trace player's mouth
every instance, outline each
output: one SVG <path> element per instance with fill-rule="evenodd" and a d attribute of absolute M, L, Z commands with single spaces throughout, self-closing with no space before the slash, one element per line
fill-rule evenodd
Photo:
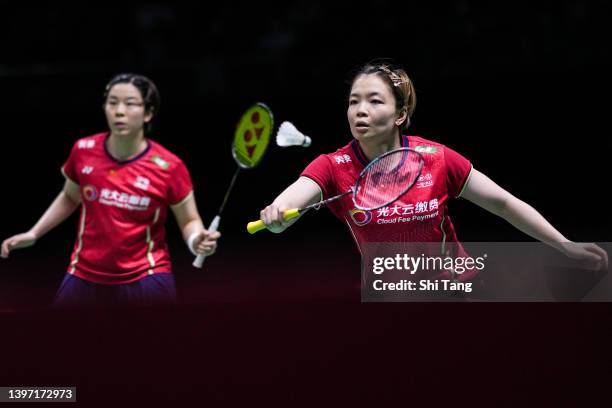
<path fill-rule="evenodd" d="M 114 125 L 116 128 L 122 129 L 127 127 L 127 123 L 123 122 L 115 122 Z"/>
<path fill-rule="evenodd" d="M 365 132 L 371 127 L 365 122 L 360 121 L 355 123 L 355 129 L 360 132 Z"/>

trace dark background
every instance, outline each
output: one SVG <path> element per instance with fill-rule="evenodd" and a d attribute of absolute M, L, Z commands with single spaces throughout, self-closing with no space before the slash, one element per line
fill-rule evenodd
<path fill-rule="evenodd" d="M 571 240 L 610 241 L 607 192 L 610 92 L 610 7 L 605 2 L 563 1 L 545 6 L 498 2 L 485 6 L 464 0 L 431 7 L 420 2 L 322 3 L 303 1 L 278 4 L 220 2 L 197 6 L 156 3 L 18 6 L 3 4 L 0 15 L 0 86 L 3 148 L 0 172 L 3 177 L 0 239 L 30 228 L 57 194 L 63 182 L 59 169 L 76 139 L 105 129 L 101 95 L 107 81 L 118 72 L 138 72 L 153 78 L 160 90 L 163 104 L 152 137 L 180 156 L 190 168 L 201 213 L 207 223 L 214 216 L 235 168 L 229 152 L 235 123 L 246 108 L 259 100 L 271 106 L 277 124 L 288 119 L 315 141 L 309 149 L 271 147 L 258 169 L 242 172 L 223 216 L 221 246 L 202 271 L 195 271 L 173 220 L 166 225 L 182 302 L 175 309 L 59 314 L 46 310 L 67 266 L 76 228 L 75 215 L 32 247 L 0 262 L 0 286 L 5 366 L 0 385 L 78 385 L 81 401 L 104 404 L 120 399 L 168 402 L 180 397 L 208 401 L 245 402 L 260 398 L 285 404 L 377 402 L 443 397 L 437 390 L 452 390 L 458 399 L 482 397 L 494 405 L 521 405 L 530 401 L 578 403 L 595 400 L 610 377 L 611 308 L 606 304 L 360 304 L 359 299 L 359 256 L 345 227 L 324 210 L 307 216 L 284 234 L 246 234 L 244 227 L 320 153 L 332 151 L 351 140 L 345 110 L 351 70 L 373 58 L 389 57 L 409 72 L 416 86 L 418 101 L 410 133 L 442 142 L 468 157 L 479 170 L 534 207 Z M 460 239 L 467 241 L 524 241 L 530 238 L 472 204 L 458 200 L 450 208 Z"/>

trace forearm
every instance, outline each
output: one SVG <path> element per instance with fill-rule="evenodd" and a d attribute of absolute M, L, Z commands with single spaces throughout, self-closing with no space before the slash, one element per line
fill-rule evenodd
<path fill-rule="evenodd" d="M 275 233 L 279 233 L 285 230 L 299 219 L 299 216 L 287 221 L 284 220 L 284 212 L 290 209 L 297 208 L 301 208 L 317 202 L 321 194 L 319 187 L 315 182 L 305 177 L 301 177 L 287 188 L 274 200 L 272 204 L 262 211 L 261 218 L 266 223 L 269 230 Z M 273 224 L 269 221 L 275 221 Z"/>
<path fill-rule="evenodd" d="M 553 247 L 573 259 L 584 261 L 583 268 L 595 270 L 607 270 L 608 266 L 607 254 L 605 250 L 592 243 L 573 243 L 565 237 L 558 231 L 540 214 L 532 207 L 518 199 L 514 198 L 509 200 L 500 215 L 517 228 L 532 237 Z"/>
<path fill-rule="evenodd" d="M 572 259 L 579 259 L 586 260 L 591 263 L 587 268 L 607 270 L 608 265 L 606 251 L 592 243 L 573 243 L 566 238 L 558 231 L 540 214 L 531 206 L 515 197 L 500 187 L 479 171 L 473 168 L 472 173 L 464 192 L 463 197 L 496 215 L 500 216 L 522 232 L 557 249 Z"/>
<path fill-rule="evenodd" d="M 308 205 L 313 204 L 319 201 L 320 192 L 317 185 L 310 180 L 305 178 L 301 178 L 284 190 L 272 203 L 277 206 L 288 209 L 304 207 Z"/>
<path fill-rule="evenodd" d="M 510 197 L 501 210 L 499 215 L 518 229 L 528 235 L 538 240 L 549 244 L 560 249 L 560 243 L 569 241 L 557 230 L 536 210 L 531 206 L 515 197 Z"/>
<path fill-rule="evenodd" d="M 77 209 L 80 203 L 74 201 L 69 198 L 64 191 L 61 191 L 53 202 L 34 226 L 29 230 L 36 235 L 36 239 L 40 238 L 67 218 Z"/>

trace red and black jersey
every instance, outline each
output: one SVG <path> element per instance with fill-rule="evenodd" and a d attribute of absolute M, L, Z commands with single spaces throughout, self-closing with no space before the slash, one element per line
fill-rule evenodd
<path fill-rule="evenodd" d="M 447 209 L 449 199 L 460 195 L 469 177 L 472 167 L 471 163 L 457 152 L 441 144 L 416 136 L 402 136 L 402 146 L 419 151 L 425 160 L 420 177 L 412 188 L 397 200 L 385 207 L 372 211 L 356 210 L 350 195 L 332 203 L 328 206 L 335 216 L 347 224 L 360 250 L 362 245 L 369 242 L 440 242 L 442 254 L 445 242 L 456 242 L 457 238 L 455 230 Z M 320 155 L 303 171 L 302 176 L 310 178 L 318 184 L 325 199 L 349 191 L 368 162 L 357 141 L 353 141 L 333 153 Z"/>
<path fill-rule="evenodd" d="M 108 133 L 100 133 L 78 140 L 74 145 L 68 159 L 61 169 L 65 176 L 80 186 L 82 202 L 77 238 L 67 272 L 89 281 L 102 284 L 121 284 L 133 282 L 149 274 L 171 271 L 171 263 L 165 239 L 165 223 L 169 206 L 178 204 L 189 197 L 193 189 L 191 179 L 186 167 L 180 159 L 156 142 L 148 139 L 146 149 L 136 157 L 126 161 L 118 161 L 111 156 L 107 149 Z"/>

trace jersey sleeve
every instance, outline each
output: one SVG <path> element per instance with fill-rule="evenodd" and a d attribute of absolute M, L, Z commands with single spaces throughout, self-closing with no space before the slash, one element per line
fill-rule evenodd
<path fill-rule="evenodd" d="M 329 158 L 325 155 L 320 155 L 307 166 L 301 174 L 301 176 L 310 178 L 318 184 L 322 191 L 324 197 L 326 198 L 332 196 L 334 191 L 333 174 Z"/>
<path fill-rule="evenodd" d="M 463 156 L 455 151 L 445 146 L 445 157 L 447 173 L 446 181 L 449 194 L 454 197 L 459 197 L 461 194 L 469 178 L 471 172 L 472 166 L 471 162 Z"/>
<path fill-rule="evenodd" d="M 61 168 L 61 171 L 64 176 L 69 179 L 76 184 L 80 184 L 79 177 L 78 179 L 77 163 L 76 163 L 79 150 L 76 142 L 73 146 L 70 153 L 68 158 L 65 162 Z"/>
<path fill-rule="evenodd" d="M 179 160 L 174 167 L 169 181 L 168 194 L 167 198 L 169 205 L 174 205 L 178 204 L 186 198 L 193 191 L 193 186 L 191 178 L 187 168 L 183 162 Z"/>

